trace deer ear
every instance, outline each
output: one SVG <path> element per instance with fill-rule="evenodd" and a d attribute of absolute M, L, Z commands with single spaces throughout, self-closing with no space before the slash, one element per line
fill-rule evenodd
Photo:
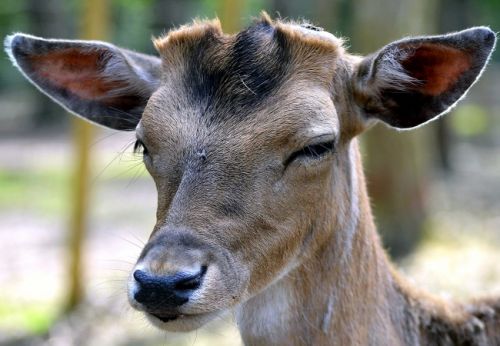
<path fill-rule="evenodd" d="M 133 130 L 139 121 L 147 101 L 151 95 L 159 86 L 161 60 L 156 57 L 142 54 L 119 48 L 107 43 L 96 41 L 50 40 L 22 34 L 16 34 L 5 38 L 5 49 L 15 66 L 22 72 L 24 76 L 44 93 L 66 109 L 92 122 L 118 130 Z"/>
<path fill-rule="evenodd" d="M 468 90 L 480 76 L 493 50 L 496 39 L 495 34 L 487 27 L 478 27 L 447 35 L 422 37 L 405 39 L 391 43 L 372 56 L 365 57 L 358 67 L 353 80 L 354 97 L 366 118 L 376 118 L 394 127 L 403 129 L 419 126 L 447 112 Z"/>

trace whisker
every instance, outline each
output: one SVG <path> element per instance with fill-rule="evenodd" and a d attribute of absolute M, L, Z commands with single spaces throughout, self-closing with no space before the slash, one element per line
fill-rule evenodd
<path fill-rule="evenodd" d="M 93 177 L 92 182 L 92 184 L 95 184 L 96 182 L 102 175 L 105 171 L 107 169 L 119 158 L 124 154 L 124 152 L 134 143 L 133 141 L 126 144 L 126 145 L 122 147 L 116 156 L 107 164 L 106 165 L 97 175 Z M 120 160 L 117 161 L 120 162 Z"/>

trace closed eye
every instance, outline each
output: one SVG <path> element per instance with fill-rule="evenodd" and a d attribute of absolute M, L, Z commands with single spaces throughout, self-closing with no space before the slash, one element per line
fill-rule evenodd
<path fill-rule="evenodd" d="M 335 145 L 335 140 L 327 141 L 311 145 L 306 146 L 299 150 L 292 153 L 287 159 L 284 163 L 285 167 L 297 159 L 304 158 L 319 159 L 334 151 Z"/>
<path fill-rule="evenodd" d="M 134 145 L 133 152 L 137 154 L 137 153 L 141 153 L 145 156 L 149 154 L 149 153 L 146 147 L 142 141 L 138 139 L 137 139 Z"/>

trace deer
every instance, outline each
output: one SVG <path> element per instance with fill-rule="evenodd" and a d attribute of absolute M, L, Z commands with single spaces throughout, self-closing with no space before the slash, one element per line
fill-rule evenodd
<path fill-rule="evenodd" d="M 153 325 L 165 331 L 180 332 L 194 331 L 228 310 L 234 313 L 244 345 L 500 345 L 500 298 L 486 297 L 463 302 L 445 300 L 412 286 L 394 267 L 382 246 L 373 218 L 358 146 L 358 136 L 378 122 L 401 131 L 419 127 L 445 114 L 463 98 L 485 69 L 496 42 L 496 34 L 487 27 L 477 27 L 444 35 L 409 37 L 390 43 L 368 57 L 347 53 L 343 40 L 306 22 L 270 18 L 265 12 L 237 34 L 225 34 L 218 19 L 196 20 L 153 40 L 158 55 L 147 55 L 99 41 L 47 39 L 19 33 L 5 37 L 5 48 L 12 62 L 31 83 L 66 110 L 93 123 L 120 131 L 135 131 L 135 146 L 157 188 L 156 224 L 127 281 L 128 301 Z"/>

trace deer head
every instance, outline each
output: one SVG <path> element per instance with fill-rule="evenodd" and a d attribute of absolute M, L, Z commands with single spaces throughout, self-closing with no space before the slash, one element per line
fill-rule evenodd
<path fill-rule="evenodd" d="M 442 36 L 407 38 L 390 44 L 366 58 L 347 54 L 340 39 L 309 25 L 273 21 L 265 16 L 237 35 L 224 35 L 217 20 L 200 22 L 180 28 L 153 42 L 160 57 L 148 56 L 102 42 L 44 39 L 22 34 L 10 35 L 5 42 L 6 49 L 16 67 L 39 89 L 69 111 L 94 123 L 119 130 L 135 131 L 137 137 L 136 150 L 142 150 L 145 166 L 155 181 L 158 194 L 157 223 L 129 279 L 129 300 L 132 306 L 145 313 L 152 323 L 166 330 L 185 331 L 197 328 L 221 312 L 240 305 L 258 295 L 315 256 L 336 239 L 343 239 L 340 245 L 346 252 L 354 225 L 371 218 L 368 207 L 361 207 L 362 181 L 355 173 L 358 160 L 354 138 L 377 120 L 402 130 L 419 126 L 445 113 L 465 94 L 481 73 L 494 46 L 495 36 L 490 29 L 482 27 Z"/>

